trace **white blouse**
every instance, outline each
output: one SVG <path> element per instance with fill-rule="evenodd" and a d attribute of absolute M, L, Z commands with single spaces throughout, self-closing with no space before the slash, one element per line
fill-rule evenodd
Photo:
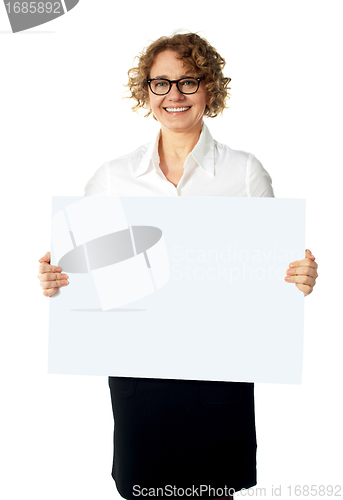
<path fill-rule="evenodd" d="M 183 176 L 176 187 L 166 178 L 159 166 L 158 143 L 160 135 L 160 130 L 153 142 L 142 146 L 131 153 L 106 163 L 99 168 L 88 182 L 85 188 L 85 195 L 124 196 L 217 196 L 240 197 L 274 197 L 271 177 L 256 158 L 252 154 L 231 149 L 227 146 L 219 143 L 213 139 L 207 126 L 204 122 L 202 131 L 198 142 L 185 161 Z"/>

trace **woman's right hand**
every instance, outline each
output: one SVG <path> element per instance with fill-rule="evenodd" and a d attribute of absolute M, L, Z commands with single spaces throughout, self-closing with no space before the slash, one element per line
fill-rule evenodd
<path fill-rule="evenodd" d="M 67 280 L 69 276 L 67 274 L 61 273 L 62 269 L 56 266 L 50 265 L 50 252 L 48 252 L 38 261 L 40 262 L 39 269 L 38 279 L 40 280 L 40 284 L 43 289 L 43 295 L 50 297 L 54 295 L 58 290 L 60 286 L 66 286 L 70 283 Z"/>

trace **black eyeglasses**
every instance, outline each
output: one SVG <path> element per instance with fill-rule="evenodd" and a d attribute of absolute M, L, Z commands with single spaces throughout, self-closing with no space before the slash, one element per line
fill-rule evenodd
<path fill-rule="evenodd" d="M 151 91 L 157 95 L 166 95 L 171 89 L 173 83 L 175 83 L 179 91 L 184 94 L 193 94 L 197 92 L 199 88 L 200 82 L 203 78 L 186 77 L 176 80 L 171 80 L 159 78 L 147 79 L 147 82 Z"/>

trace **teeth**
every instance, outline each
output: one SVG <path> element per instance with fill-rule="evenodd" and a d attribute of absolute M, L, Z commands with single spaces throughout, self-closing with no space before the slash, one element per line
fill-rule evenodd
<path fill-rule="evenodd" d="M 169 112 L 178 112 L 185 111 L 191 108 L 189 107 L 184 107 L 180 108 L 164 108 Z"/>

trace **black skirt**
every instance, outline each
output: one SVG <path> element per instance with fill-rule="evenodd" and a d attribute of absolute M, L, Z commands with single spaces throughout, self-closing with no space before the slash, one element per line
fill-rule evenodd
<path fill-rule="evenodd" d="M 174 498 L 180 498 L 185 491 L 184 498 L 189 498 L 191 490 L 196 497 L 200 491 L 203 498 L 215 498 L 228 495 L 243 488 L 248 488 L 256 485 L 256 443 L 254 401 L 254 384 L 249 383 L 193 381 L 154 379 L 109 377 L 109 381 L 115 425 L 114 432 L 114 454 L 112 474 L 121 496 L 130 500 L 142 496 L 150 490 L 150 497 L 157 488 L 162 488 L 155 496 Z"/>

